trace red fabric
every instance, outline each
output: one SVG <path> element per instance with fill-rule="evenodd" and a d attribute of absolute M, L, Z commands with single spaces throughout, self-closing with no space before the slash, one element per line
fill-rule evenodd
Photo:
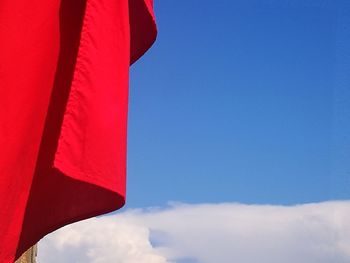
<path fill-rule="evenodd" d="M 0 262 L 12 262 L 31 246 L 46 234 L 66 224 L 115 210 L 123 206 L 125 199 L 127 100 L 128 94 L 128 65 L 138 59 L 152 44 L 156 35 L 156 30 L 152 8 L 152 0 L 31 0 L 0 0 L 0 208 Z"/>

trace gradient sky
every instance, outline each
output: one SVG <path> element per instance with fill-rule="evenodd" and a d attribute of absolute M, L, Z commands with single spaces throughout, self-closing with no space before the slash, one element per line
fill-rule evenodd
<path fill-rule="evenodd" d="M 350 262 L 350 25 L 350 0 L 183 0 L 154 0 L 159 33 L 156 43 L 131 69 L 129 112 L 127 205 L 120 211 L 67 226 L 44 238 L 39 245 L 38 262 L 142 262 L 210 263 L 214 262 L 275 263 L 286 262 L 316 263 Z M 349 200 L 345 201 L 323 202 L 330 200 Z"/>
<path fill-rule="evenodd" d="M 350 54 L 347 50 L 350 45 L 350 3 L 343 1 L 229 0 L 212 1 L 204 0 L 177 1 L 165 0 L 155 0 L 155 8 L 159 32 L 158 39 L 150 51 L 131 68 L 128 144 L 128 174 L 127 207 L 163 206 L 170 201 L 193 203 L 239 202 L 251 204 L 288 204 L 305 203 L 339 199 L 350 199 Z"/>

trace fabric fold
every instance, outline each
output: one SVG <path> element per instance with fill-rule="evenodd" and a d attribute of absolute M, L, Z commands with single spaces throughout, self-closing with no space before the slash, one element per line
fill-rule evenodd
<path fill-rule="evenodd" d="M 36 0 L 29 3 L 23 0 L 4 0 L 0 5 L 0 39 L 7 39 L 0 43 L 0 104 L 2 108 L 0 116 L 0 184 L 0 204 L 2 208 L 0 215 L 0 262 L 12 262 L 45 235 L 67 224 L 116 210 L 125 204 L 126 172 L 126 147 L 129 65 L 141 57 L 154 42 L 156 35 L 156 28 L 153 10 L 153 2 L 149 0 L 75 0 L 60 0 L 52 1 Z"/>

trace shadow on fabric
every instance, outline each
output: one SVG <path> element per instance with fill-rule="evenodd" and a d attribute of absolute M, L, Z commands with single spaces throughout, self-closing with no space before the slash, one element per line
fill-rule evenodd
<path fill-rule="evenodd" d="M 53 167 L 54 156 L 56 151 L 65 109 L 70 90 L 75 65 L 79 46 L 80 36 L 86 1 L 84 0 L 61 0 L 59 17 L 60 23 L 60 47 L 59 56 L 53 88 L 39 152 L 32 184 L 24 217 L 21 234 L 16 253 L 16 259 L 20 257 L 28 248 L 37 242 L 45 235 L 55 230 L 64 225 L 115 210 L 123 206 L 125 201 L 122 196 L 110 190 L 98 186 L 74 179 L 64 174 L 57 169 Z M 98 196 L 98 198 L 90 198 L 94 196 Z"/>

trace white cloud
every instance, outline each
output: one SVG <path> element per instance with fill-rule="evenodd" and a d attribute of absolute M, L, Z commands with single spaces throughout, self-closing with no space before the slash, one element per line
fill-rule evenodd
<path fill-rule="evenodd" d="M 117 214 L 88 220 L 71 225 L 53 233 L 42 240 L 39 245 L 38 263 L 86 262 L 91 263 L 165 263 L 174 262 L 227 263 L 332 263 L 341 263 L 350 262 L 350 200 L 341 202 L 330 202 L 291 206 L 247 205 L 233 203 L 192 205 L 186 204 L 175 204 L 163 209 L 155 209 L 131 210 Z"/>

